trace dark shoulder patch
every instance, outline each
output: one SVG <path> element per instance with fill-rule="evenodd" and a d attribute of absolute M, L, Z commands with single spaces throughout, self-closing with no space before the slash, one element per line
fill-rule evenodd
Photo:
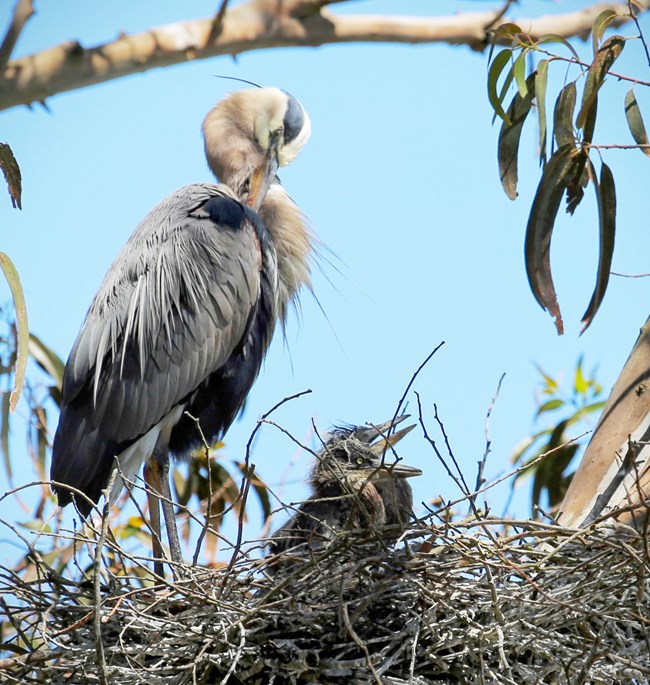
<path fill-rule="evenodd" d="M 230 198 L 219 196 L 213 196 L 203 205 L 203 209 L 214 223 L 236 229 L 242 228 L 246 217 L 246 211 L 242 204 Z"/>

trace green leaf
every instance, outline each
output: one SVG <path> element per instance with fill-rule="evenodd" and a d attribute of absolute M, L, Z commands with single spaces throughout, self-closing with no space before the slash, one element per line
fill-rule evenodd
<path fill-rule="evenodd" d="M 598 99 L 596 95 L 586 117 L 583 132 L 582 141 L 586 144 L 591 144 L 595 129 L 598 107 Z"/>
<path fill-rule="evenodd" d="M 514 73 L 512 69 L 510 69 L 507 74 L 504 80 L 498 95 L 499 101 L 503 103 L 505 96 L 511 85 L 514 79 Z M 491 123 L 494 124 L 498 116 L 496 112 L 494 112 Z"/>
<path fill-rule="evenodd" d="M 193 484 L 196 480 L 195 473 L 190 466 L 190 472 L 188 478 L 185 478 L 179 469 L 173 469 L 171 476 L 171 479 L 174 485 L 177 502 L 182 506 L 187 505 L 195 490 Z"/>
<path fill-rule="evenodd" d="M 567 180 L 567 212 L 572 215 L 584 196 L 584 189 L 588 183 L 589 175 L 584 173 L 586 164 L 588 160 L 588 152 L 584 148 L 580 149 L 576 158 L 576 167 L 572 177 Z"/>
<path fill-rule="evenodd" d="M 584 416 L 593 413 L 600 412 L 604 407 L 606 403 L 605 401 L 599 401 L 584 406 L 575 414 L 575 418 L 580 419 Z M 596 394 L 600 394 L 602 391 L 602 386 L 595 382 L 595 390 Z"/>
<path fill-rule="evenodd" d="M 526 81 L 525 68 L 525 59 L 527 51 L 523 48 L 515 61 L 512 70 L 519 94 L 522 98 L 526 98 L 528 94 L 528 86 Z"/>
<path fill-rule="evenodd" d="M 42 407 L 32 413 L 32 420 L 36 422 L 37 429 L 36 433 L 37 437 L 37 463 L 39 476 L 43 480 L 47 480 L 46 460 L 48 444 L 47 425 L 47 417 L 45 409 Z"/>
<path fill-rule="evenodd" d="M 582 407 L 578 410 L 570 417 L 568 421 L 569 425 L 573 425 L 583 420 L 587 415 L 601 411 L 605 404 L 605 401 L 600 401 Z"/>
<path fill-rule="evenodd" d="M 251 477 L 251 484 L 259 500 L 262 512 L 263 520 L 265 521 L 270 517 L 272 509 L 269 493 L 269 488 L 267 484 L 259 478 L 259 477 L 251 468 L 247 468 L 245 463 L 239 463 L 237 464 L 240 471 L 245 477 Z"/>
<path fill-rule="evenodd" d="M 539 130 L 540 163 L 546 163 L 547 131 L 546 106 L 546 97 L 548 66 L 548 60 L 541 60 L 537 66 L 534 84 L 535 99 L 537 107 Z"/>
<path fill-rule="evenodd" d="M 555 410 L 564 406 L 565 402 L 560 399 L 552 399 L 542 404 L 538 409 L 536 413 L 536 417 L 538 417 L 543 413 Z"/>
<path fill-rule="evenodd" d="M 517 163 L 519 143 L 524 122 L 532 107 L 534 88 L 535 74 L 533 73 L 527 79 L 528 86 L 526 95 L 523 99 L 519 92 L 516 93 L 508 109 L 507 117 L 508 121 L 504 120 L 499 136 L 498 147 L 498 159 L 501 182 L 508 197 L 513 200 L 517 197 L 518 167 Z"/>
<path fill-rule="evenodd" d="M 10 398 L 10 407 L 11 413 L 15 411 L 24 384 L 28 355 L 29 333 L 27 314 L 24 293 L 17 270 L 8 256 L 0 251 L 0 264 L 9 285 L 12 294 L 16 315 L 17 337 L 17 351 L 14 384 L 14 388 Z"/>
<path fill-rule="evenodd" d="M 516 24 L 511 22 L 506 23 L 502 24 L 494 31 L 494 36 L 501 38 L 507 38 L 514 39 L 522 33 L 522 30 L 520 26 Z"/>
<path fill-rule="evenodd" d="M 52 528 L 48 525 L 44 525 L 44 523 L 41 519 L 31 520 L 32 521 L 19 522 L 18 525 L 22 528 L 29 530 L 40 532 L 50 533 Z"/>
<path fill-rule="evenodd" d="M 604 297 L 608 284 L 615 242 L 616 218 L 616 195 L 614 179 L 610 169 L 603 161 L 601 168 L 600 182 L 596 187 L 599 217 L 600 241 L 599 260 L 596 285 L 587 309 L 582 319 L 583 326 L 580 333 L 585 331 L 592 321 Z"/>
<path fill-rule="evenodd" d="M 22 179 L 19 166 L 9 145 L 0 142 L 0 165 L 7 183 L 9 194 L 14 208 L 21 209 Z"/>
<path fill-rule="evenodd" d="M 580 151 L 570 144 L 557 149 L 544 169 L 533 203 L 527 227 L 525 243 L 525 258 L 527 274 L 531 289 L 537 301 L 554 319 L 558 334 L 563 334 L 563 324 L 550 269 L 550 247 L 553 228 L 562 197 L 569 183 L 575 176 Z"/>
<path fill-rule="evenodd" d="M 625 96 L 625 110 L 627 122 L 631 133 L 635 141 L 639 145 L 644 145 L 647 147 L 641 149 L 646 155 L 650 157 L 650 150 L 648 137 L 642 117 L 634 92 L 632 87 Z"/>
<path fill-rule="evenodd" d="M 605 9 L 599 14 L 594 23 L 592 31 L 593 52 L 596 57 L 600 40 L 605 31 L 614 18 L 619 15 L 612 9 Z"/>
<path fill-rule="evenodd" d="M 488 64 L 491 63 L 494 50 L 499 41 L 506 42 L 510 39 L 513 43 L 521 33 L 521 28 L 517 25 L 513 23 L 505 23 L 494 29 L 489 29 L 487 34 L 491 34 L 490 41 L 490 48 L 488 56 Z"/>
<path fill-rule="evenodd" d="M 534 363 L 534 365 L 539 374 L 543 377 L 546 387 L 545 391 L 554 392 L 558 390 L 559 386 L 558 382 L 544 371 L 538 363 Z"/>
<path fill-rule="evenodd" d="M 509 119 L 502 106 L 502 96 L 500 99 L 497 90 L 498 80 L 504 68 L 510 63 L 512 56 L 512 51 L 508 49 L 504 49 L 495 57 L 489 69 L 488 76 L 488 98 L 496 114 L 503 119 L 506 123 L 510 123 Z"/>
<path fill-rule="evenodd" d="M 2 392 L 1 412 L 0 441 L 0 446 L 2 453 L 5 467 L 8 478 L 11 482 L 13 476 L 12 471 L 9 447 L 9 425 L 10 403 L 10 392 Z"/>
<path fill-rule="evenodd" d="M 546 34 L 537 39 L 537 45 L 540 45 L 548 43 L 560 43 L 569 49 L 576 61 L 576 62 L 580 63 L 581 61 L 579 56 L 577 52 L 569 42 L 565 38 L 558 34 Z"/>
<path fill-rule="evenodd" d="M 63 377 L 65 365 L 61 359 L 34 334 L 30 334 L 29 339 L 29 352 L 32 357 L 43 370 L 55 381 L 56 387 L 60 390 L 62 389 Z"/>
<path fill-rule="evenodd" d="M 512 464 L 517 465 L 522 458 L 524 454 L 534 443 L 536 438 L 533 436 L 528 436 L 517 445 L 512 455 L 510 460 Z"/>
<path fill-rule="evenodd" d="M 576 84 L 572 81 L 563 88 L 556 102 L 554 112 L 554 135 L 558 148 L 567 145 L 575 146 L 576 141 L 573 130 L 573 117 L 576 100 Z"/>
<path fill-rule="evenodd" d="M 574 443 L 564 446 L 551 455 L 548 461 L 548 469 L 546 483 L 547 498 L 549 507 L 553 509 L 561 503 L 568 487 L 568 478 L 563 475 L 580 446 Z"/>
<path fill-rule="evenodd" d="M 584 395 L 587 391 L 589 387 L 589 382 L 584 376 L 582 369 L 582 356 L 578 362 L 574 378 L 574 392 L 577 394 Z"/>
<path fill-rule="evenodd" d="M 50 396 L 56 405 L 60 408 L 62 400 L 62 395 L 61 388 L 55 385 L 49 385 L 48 389 Z"/>
<path fill-rule="evenodd" d="M 589 68 L 586 81 L 584 88 L 581 108 L 576 121 L 576 124 L 579 129 L 583 129 L 589 113 L 595 102 L 598 92 L 602 85 L 609 69 L 620 55 L 625 45 L 625 40 L 619 36 L 613 36 L 602 44 Z"/>

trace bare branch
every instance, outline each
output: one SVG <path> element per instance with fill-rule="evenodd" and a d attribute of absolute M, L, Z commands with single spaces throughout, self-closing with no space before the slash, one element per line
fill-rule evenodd
<path fill-rule="evenodd" d="M 617 272 L 613 272 L 612 270 L 611 275 L 620 277 L 629 278 L 643 278 L 650 277 L 650 273 L 628 274 Z"/>
<path fill-rule="evenodd" d="M 650 50 L 647 42 L 643 33 L 639 22 L 637 17 L 637 13 L 632 0 L 628 0 L 628 6 L 630 14 L 639 32 L 639 38 L 644 48 L 648 64 L 650 67 Z"/>
<path fill-rule="evenodd" d="M 221 32 L 226 11 L 229 0 L 222 0 L 221 4 L 217 13 L 213 21 L 210 33 L 207 40 L 207 44 L 211 43 L 219 36 Z"/>
<path fill-rule="evenodd" d="M 32 0 L 17 0 L 12 19 L 1 45 L 0 46 L 0 71 L 4 71 L 8 63 L 18 38 L 25 24 L 34 13 Z"/>
<path fill-rule="evenodd" d="M 494 29 L 504 22 L 516 21 L 533 39 L 552 32 L 566 37 L 587 37 L 596 17 L 607 7 L 622 15 L 610 25 L 619 25 L 630 20 L 628 6 L 624 3 L 596 4 L 581 11 L 533 18 L 501 18 L 495 23 L 495 11 L 460 14 L 448 17 L 356 16 L 337 16 L 324 7 L 335 2 L 323 0 L 250 0 L 244 4 L 228 9 L 222 17 L 217 16 L 219 32 L 214 38 L 215 18 L 209 18 L 172 24 L 134 35 L 123 35 L 113 41 L 89 49 L 76 42 L 67 42 L 35 54 L 9 62 L 0 85 L 0 110 L 44 100 L 53 95 L 155 68 L 189 61 L 262 49 L 358 42 L 389 42 L 419 44 L 438 42 L 457 45 L 463 44 L 482 51 L 487 44 L 486 27 Z M 650 0 L 642 0 L 642 10 L 650 8 Z"/>

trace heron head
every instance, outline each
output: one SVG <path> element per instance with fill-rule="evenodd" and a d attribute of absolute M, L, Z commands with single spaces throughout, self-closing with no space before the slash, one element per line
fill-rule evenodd
<path fill-rule="evenodd" d="M 421 475 L 421 470 L 386 457 L 386 452 L 414 428 L 414 424 L 399 431 L 389 433 L 392 427 L 408 417 L 404 416 L 376 426 L 360 427 L 351 426 L 336 429 L 331 433 L 318 457 L 318 461 L 313 470 L 311 480 L 314 485 L 323 485 L 338 481 L 346 482 L 355 492 L 370 483 L 392 478 L 408 478 Z"/>
<path fill-rule="evenodd" d="M 254 209 L 258 211 L 271 184 L 275 179 L 278 168 L 290 164 L 298 155 L 310 136 L 311 124 L 308 116 L 300 103 L 288 93 L 277 87 L 247 89 L 232 93 L 216 105 L 208 114 L 203 123 L 203 132 L 206 156 L 210 168 L 220 181 L 230 186 L 233 191 Z"/>

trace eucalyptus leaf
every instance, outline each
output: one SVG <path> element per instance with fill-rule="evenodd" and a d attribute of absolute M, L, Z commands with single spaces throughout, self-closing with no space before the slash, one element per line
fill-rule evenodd
<path fill-rule="evenodd" d="M 620 36 L 613 36 L 602 44 L 589 68 L 586 81 L 584 88 L 581 107 L 576 122 L 577 127 L 581 129 L 585 128 L 585 124 L 590 111 L 594 105 L 599 90 L 603 84 L 606 76 L 613 64 L 622 52 L 625 45 L 625 39 Z"/>
<path fill-rule="evenodd" d="M 615 242 L 616 220 L 616 193 L 613 175 L 610 168 L 603 162 L 601 168 L 600 182 L 596 187 L 599 217 L 599 231 L 600 237 L 599 260 L 596 285 L 587 309 L 582 318 L 583 326 L 580 333 L 585 331 L 591 323 L 603 300 L 608 285 Z"/>
<path fill-rule="evenodd" d="M 498 145 L 498 159 L 501 182 L 505 192 L 510 199 L 514 200 L 517 196 L 518 170 L 518 152 L 523 125 L 531 109 L 534 95 L 535 74 L 533 73 L 527 78 L 527 95 L 522 98 L 519 92 L 516 93 L 508 109 L 507 117 L 508 121 L 504 120 L 499 136 Z"/>
<path fill-rule="evenodd" d="M 6 180 L 10 197 L 14 208 L 21 209 L 22 182 L 21 171 L 10 146 L 5 143 L 0 143 L 0 165 Z"/>
<path fill-rule="evenodd" d="M 576 142 L 575 136 L 573 130 L 573 119 L 577 93 L 576 85 L 573 81 L 564 86 L 557 99 L 554 110 L 554 137 L 558 147 L 566 145 L 575 146 Z"/>
<path fill-rule="evenodd" d="M 537 66 L 534 84 L 535 100 L 537 108 L 539 132 L 540 161 L 543 165 L 546 161 L 547 135 L 546 96 L 548 70 L 548 60 L 541 60 Z"/>
<path fill-rule="evenodd" d="M 550 246 L 553 229 L 562 198 L 570 181 L 575 177 L 580 151 L 569 144 L 557 149 L 545 167 L 532 206 L 526 231 L 525 248 L 526 269 L 530 286 L 536 300 L 554 319 L 558 334 L 563 334 L 563 324 L 550 268 Z"/>
<path fill-rule="evenodd" d="M 639 145 L 643 145 L 647 147 L 641 149 L 646 155 L 650 157 L 650 149 L 648 137 L 641 113 L 632 87 L 625 96 L 625 110 L 627 122 L 631 133 L 635 141 Z"/>
<path fill-rule="evenodd" d="M 8 282 L 12 295 L 15 309 L 17 333 L 17 348 L 15 368 L 14 389 L 10 398 L 10 411 L 14 412 L 20 397 L 24 383 L 28 358 L 29 332 L 26 304 L 23 290 L 18 273 L 10 258 L 4 253 L 0 251 L 0 265 Z"/>
<path fill-rule="evenodd" d="M 511 61 L 512 55 L 512 51 L 508 49 L 504 49 L 495 57 L 490 66 L 488 73 L 488 98 L 496 114 L 506 122 L 510 123 L 509 119 L 506 113 L 503 109 L 502 100 L 499 96 L 497 87 L 499 78 L 504 69 Z"/>

